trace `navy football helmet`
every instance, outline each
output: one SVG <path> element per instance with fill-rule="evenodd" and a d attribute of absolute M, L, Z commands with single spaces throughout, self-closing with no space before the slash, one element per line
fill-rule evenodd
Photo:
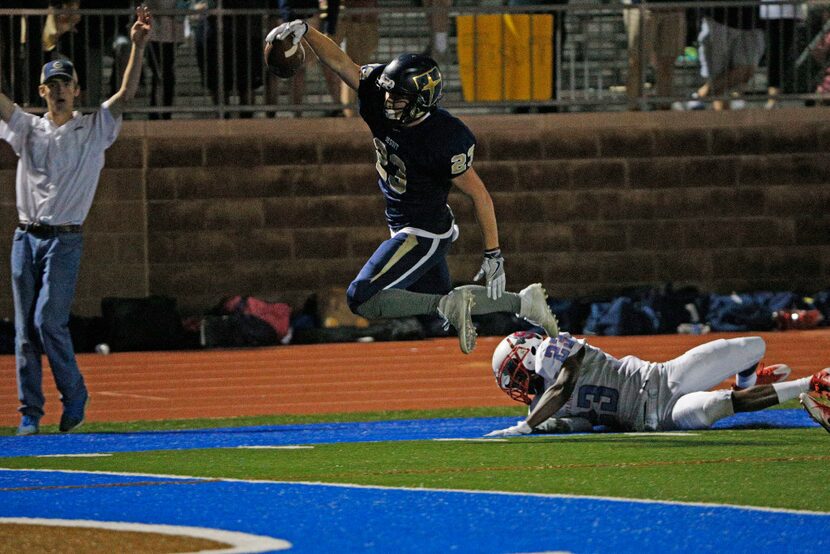
<path fill-rule="evenodd" d="M 408 53 L 398 56 L 387 65 L 377 80 L 378 87 L 393 96 L 391 101 L 404 99 L 406 103 L 403 108 L 396 107 L 393 109 L 388 100 L 385 106 L 386 117 L 397 124 L 404 125 L 416 120 L 435 109 L 443 93 L 443 81 L 441 72 L 436 62 L 428 56 Z"/>

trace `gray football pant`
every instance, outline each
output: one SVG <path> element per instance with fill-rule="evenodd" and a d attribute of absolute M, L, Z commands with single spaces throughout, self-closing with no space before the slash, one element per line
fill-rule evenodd
<path fill-rule="evenodd" d="M 421 315 L 436 315 L 439 302 L 443 295 L 411 292 L 403 289 L 387 289 L 381 291 L 359 306 L 357 310 L 358 314 L 368 319 L 394 318 Z M 464 285 L 453 290 L 467 289 L 473 293 L 474 301 L 472 314 L 477 315 L 498 312 L 519 313 L 521 309 L 521 300 L 517 293 L 505 292 L 500 298 L 495 300 L 488 298 L 486 288 L 479 285 Z"/>

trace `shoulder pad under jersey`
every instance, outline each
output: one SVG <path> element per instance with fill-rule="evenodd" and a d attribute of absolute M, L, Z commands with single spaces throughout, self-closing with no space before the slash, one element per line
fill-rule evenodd
<path fill-rule="evenodd" d="M 384 64 L 367 64 L 360 67 L 360 80 L 364 80 L 368 78 L 374 70 L 383 65 Z"/>
<path fill-rule="evenodd" d="M 546 379 L 546 381 L 555 381 L 562 366 L 565 360 L 580 350 L 583 346 L 583 342 L 573 338 L 569 333 L 560 333 L 555 337 L 548 337 L 540 346 L 537 350 L 536 357 L 536 372 Z"/>

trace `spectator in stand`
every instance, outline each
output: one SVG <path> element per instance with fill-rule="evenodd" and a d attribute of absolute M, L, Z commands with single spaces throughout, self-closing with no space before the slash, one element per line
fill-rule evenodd
<path fill-rule="evenodd" d="M 216 16 L 206 14 L 196 17 L 192 24 L 196 43 L 197 58 L 203 82 L 218 105 L 222 99 L 226 105 L 230 104 L 234 95 L 238 97 L 238 103 L 242 105 L 254 105 L 254 90 L 262 84 L 262 40 L 264 36 L 262 28 L 262 19 L 259 15 L 245 14 L 225 15 L 222 20 L 223 82 L 220 88 L 218 71 L 219 67 L 218 48 L 219 22 Z M 224 0 L 222 8 L 230 10 L 265 9 L 265 0 Z M 217 8 L 215 0 L 198 0 L 191 3 L 191 9 L 202 11 Z M 252 111 L 241 111 L 238 117 L 247 118 L 254 116 Z"/>
<path fill-rule="evenodd" d="M 79 0 L 50 0 L 50 11 L 55 11 L 45 21 L 42 37 L 42 45 L 48 59 L 72 59 L 79 76 L 79 82 L 82 91 L 81 100 L 77 105 L 92 106 L 100 105 L 102 97 L 103 47 L 103 17 L 97 16 L 62 13 L 58 10 L 100 9 L 112 8 L 111 2 L 101 2 L 101 0 L 84 0 L 82 4 Z"/>
<path fill-rule="evenodd" d="M 450 26 L 449 11 L 453 0 L 422 0 L 422 6 L 428 10 L 427 15 L 431 32 L 431 44 L 426 48 L 425 54 L 435 59 L 438 64 L 444 66 L 448 65 L 449 35 Z"/>
<path fill-rule="evenodd" d="M 311 26 L 340 43 L 340 39 L 336 38 L 340 5 L 340 0 L 278 0 L 279 19 L 270 23 L 274 24 L 293 21 L 299 19 L 304 20 Z M 307 71 L 318 59 L 310 52 L 306 52 L 306 62 L 295 74 L 291 80 L 291 104 L 298 106 L 303 104 L 306 88 Z M 341 80 L 330 70 L 322 65 L 322 72 L 332 104 L 341 104 Z M 279 93 L 279 79 L 269 74 L 267 90 L 268 104 L 277 104 Z M 336 116 L 344 115 L 342 109 L 335 108 L 329 111 L 327 115 Z M 299 117 L 302 112 L 298 109 L 294 114 Z"/>
<path fill-rule="evenodd" d="M 796 27 L 806 19 L 806 8 L 803 3 L 793 4 L 777 4 L 773 2 L 778 0 L 764 0 L 760 8 L 760 18 L 766 22 L 768 40 L 767 49 L 767 61 L 768 99 L 766 105 L 768 109 L 776 107 L 776 96 L 782 92 L 794 92 L 796 48 Z"/>
<path fill-rule="evenodd" d="M 693 96 L 693 101 L 686 104 L 687 109 L 704 109 L 700 99 L 725 96 L 731 93 L 736 96 L 753 77 L 765 49 L 765 38 L 760 19 L 758 6 L 748 5 L 742 5 L 734 7 L 719 7 L 705 9 L 698 39 L 700 46 L 701 75 L 706 81 Z M 716 110 L 727 109 L 730 104 L 720 100 L 715 100 L 712 107 Z"/>
<path fill-rule="evenodd" d="M 29 106 L 40 105 L 40 99 L 38 95 L 38 80 L 32 77 L 46 60 L 41 46 L 42 16 L 0 16 L 0 78 L 0 83 L 3 87 L 2 92 L 12 95 L 21 106 Z M 49 5 L 47 0 L 3 0 L 2 7 L 12 9 L 46 9 Z"/>
<path fill-rule="evenodd" d="M 72 60 L 78 72 L 82 90 L 81 104 L 87 106 L 99 106 L 104 96 L 103 72 L 105 55 L 113 55 L 115 38 L 117 34 L 125 35 L 129 28 L 127 12 L 132 6 L 132 2 L 128 0 L 95 0 L 71 1 L 51 0 L 54 9 L 80 9 L 84 10 L 125 9 L 125 15 L 99 15 L 87 13 L 80 15 L 55 15 L 51 22 L 47 19 L 43 35 L 43 46 L 45 51 L 49 52 L 49 59 L 67 58 Z M 109 95 L 113 95 L 119 87 L 117 81 L 123 73 L 129 53 L 129 38 L 123 37 L 126 44 L 123 60 L 116 60 L 109 87 Z M 67 28 L 70 22 L 72 28 Z"/>
<path fill-rule="evenodd" d="M 190 25 L 193 36 L 197 63 L 203 88 L 213 93 L 218 79 L 216 71 L 218 62 L 216 48 L 208 48 L 208 39 L 212 37 L 215 32 L 212 28 L 213 22 L 208 20 L 207 10 L 214 9 L 216 5 L 215 0 L 195 0 L 190 3 L 189 8 L 200 13 L 190 16 Z"/>
<path fill-rule="evenodd" d="M 807 21 L 809 43 L 800 57 L 804 68 L 802 72 L 807 73 L 806 78 L 810 90 L 826 98 L 830 97 L 830 10 L 825 5 L 809 9 Z M 822 99 L 819 104 L 828 105 L 828 99 Z M 806 105 L 815 105 L 815 101 L 809 100 Z"/>
<path fill-rule="evenodd" d="M 359 65 L 369 64 L 375 57 L 379 42 L 377 0 L 344 0 L 335 40 L 344 47 L 344 51 Z M 357 105 L 357 92 L 344 83 L 340 83 L 340 101 L 346 106 L 342 113 L 349 118 L 358 115 L 350 106 Z M 368 10 L 362 13 L 354 13 L 354 10 Z"/>
<path fill-rule="evenodd" d="M 644 70 L 646 63 L 650 63 L 655 71 L 656 96 L 662 98 L 673 97 L 674 64 L 677 57 L 685 47 L 686 19 L 684 9 L 660 9 L 659 4 L 670 0 L 651 0 L 647 2 L 638 0 L 625 0 L 631 7 L 624 10 L 624 23 L 626 28 L 628 41 L 628 76 L 626 89 L 630 110 L 639 110 L 643 105 L 641 101 L 643 96 Z M 671 105 L 669 99 L 656 104 L 657 109 L 670 109 Z M 655 9 L 645 6 L 656 4 Z"/>
<path fill-rule="evenodd" d="M 152 75 L 150 98 L 150 106 L 172 106 L 175 94 L 175 68 L 177 44 L 183 40 L 183 21 L 173 16 L 167 15 L 155 15 L 154 24 L 150 34 L 147 52 L 148 56 L 148 66 Z M 145 0 L 145 4 L 155 14 L 161 11 L 185 8 L 179 0 Z M 159 113 L 155 112 L 150 114 L 150 119 L 170 119 L 172 114 L 168 112 Z M 161 85 L 161 99 L 159 99 L 159 85 Z"/>

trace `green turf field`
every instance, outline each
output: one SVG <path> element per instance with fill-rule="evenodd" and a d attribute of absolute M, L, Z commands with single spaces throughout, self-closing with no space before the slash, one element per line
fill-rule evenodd
<path fill-rule="evenodd" d="M 0 458 L 0 467 L 69 469 L 288 481 L 304 481 L 414 487 L 538 492 L 753 505 L 830 512 L 830 488 L 826 477 L 830 456 L 830 438 L 822 428 L 799 429 L 727 430 L 645 435 L 605 434 L 568 436 L 537 436 L 498 441 L 416 441 L 322 444 L 309 449 L 285 450 L 239 449 L 181 450 L 122 453 L 100 458 Z M 310 422 L 323 421 L 354 421 L 518 414 L 514 409 L 466 410 L 302 417 L 245 418 L 182 422 L 88 425 L 84 432 L 109 432 Z"/>

